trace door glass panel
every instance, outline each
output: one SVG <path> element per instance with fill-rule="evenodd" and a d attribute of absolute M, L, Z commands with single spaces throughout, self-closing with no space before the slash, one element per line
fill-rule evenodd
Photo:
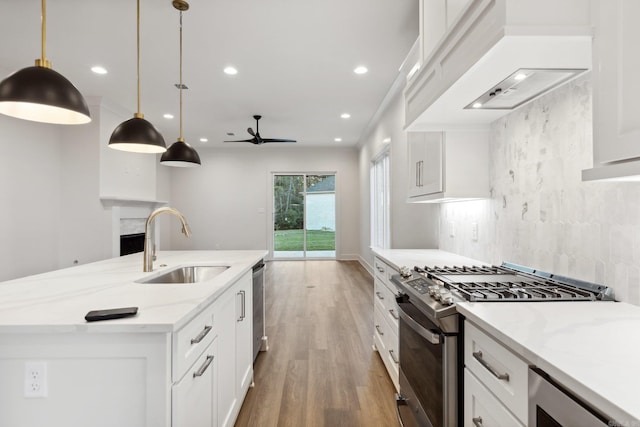
<path fill-rule="evenodd" d="M 274 175 L 274 257 L 304 257 L 304 175 Z"/>
<path fill-rule="evenodd" d="M 335 175 L 307 175 L 306 180 L 306 195 L 305 199 L 306 205 L 306 219 L 305 223 L 306 239 L 306 249 L 308 257 L 335 257 L 335 204 L 336 200 L 335 193 Z"/>

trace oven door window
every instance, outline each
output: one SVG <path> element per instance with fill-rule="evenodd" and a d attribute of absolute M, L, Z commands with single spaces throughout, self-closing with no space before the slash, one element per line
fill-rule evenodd
<path fill-rule="evenodd" d="M 438 328 L 410 303 L 403 303 L 399 305 L 404 314 L 412 318 L 408 320 L 403 315 L 400 322 L 400 367 L 429 419 L 434 426 L 443 426 L 443 345 L 443 340 Z"/>

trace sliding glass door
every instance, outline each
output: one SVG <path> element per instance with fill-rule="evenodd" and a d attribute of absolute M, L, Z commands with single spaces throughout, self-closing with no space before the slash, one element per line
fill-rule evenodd
<path fill-rule="evenodd" d="M 335 174 L 274 174 L 273 181 L 273 258 L 335 258 L 336 254 L 335 243 L 336 219 Z"/>

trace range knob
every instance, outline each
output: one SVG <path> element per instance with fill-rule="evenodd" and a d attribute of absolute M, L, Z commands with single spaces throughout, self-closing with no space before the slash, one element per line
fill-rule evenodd
<path fill-rule="evenodd" d="M 404 266 L 400 269 L 400 275 L 405 278 L 408 278 L 412 276 L 412 271 L 408 267 Z"/>
<path fill-rule="evenodd" d="M 438 285 L 430 285 L 428 288 L 429 295 L 435 297 L 436 297 L 437 294 L 440 288 Z"/>
<path fill-rule="evenodd" d="M 443 287 L 441 287 L 438 292 L 434 296 L 437 301 L 439 301 L 443 302 L 445 298 L 450 297 L 451 297 L 450 291 L 447 289 Z"/>
<path fill-rule="evenodd" d="M 441 299 L 441 303 L 444 305 L 452 305 L 454 304 L 454 300 L 452 295 L 448 294 L 450 295 L 442 296 Z"/>

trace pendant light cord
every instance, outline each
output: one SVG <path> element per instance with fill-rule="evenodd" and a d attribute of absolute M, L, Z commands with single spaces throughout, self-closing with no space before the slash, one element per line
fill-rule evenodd
<path fill-rule="evenodd" d="M 180 9 L 180 26 L 179 30 L 180 56 L 180 83 L 179 87 L 180 101 L 180 129 L 179 140 L 183 142 L 183 116 L 182 112 L 183 108 L 183 97 L 182 99 L 183 93 L 183 69 L 182 65 L 183 57 L 183 36 L 182 17 L 183 13 Z"/>
<path fill-rule="evenodd" d="M 135 116 L 139 118 L 142 118 L 140 102 L 140 0 L 137 0 L 137 112 Z"/>
<path fill-rule="evenodd" d="M 41 36 L 41 58 L 43 65 L 46 61 L 46 0 L 42 0 L 41 5 L 42 3 L 42 12 L 41 23 L 42 27 Z"/>

